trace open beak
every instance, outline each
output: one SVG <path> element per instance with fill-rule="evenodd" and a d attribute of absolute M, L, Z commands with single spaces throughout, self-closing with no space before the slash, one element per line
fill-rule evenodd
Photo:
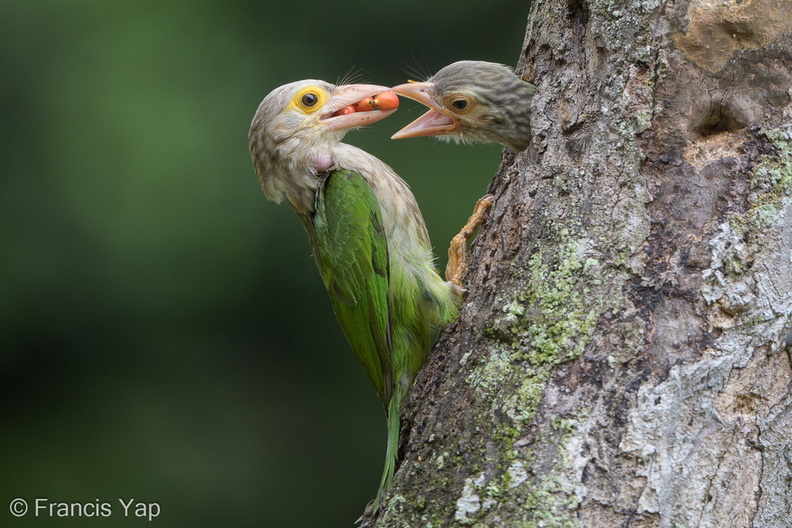
<path fill-rule="evenodd" d="M 333 96 L 320 120 L 330 130 L 346 129 L 371 124 L 383 119 L 393 113 L 398 108 L 380 109 L 373 105 L 365 111 L 357 110 L 356 105 L 383 92 L 388 92 L 390 88 L 383 86 L 364 84 L 353 84 L 339 87 Z"/>
<path fill-rule="evenodd" d="M 393 135 L 391 139 L 398 139 L 429 136 L 447 135 L 459 126 L 457 120 L 438 105 L 430 95 L 434 89 L 434 84 L 430 82 L 413 82 L 390 88 L 395 93 L 414 100 L 428 107 L 430 110 Z"/>

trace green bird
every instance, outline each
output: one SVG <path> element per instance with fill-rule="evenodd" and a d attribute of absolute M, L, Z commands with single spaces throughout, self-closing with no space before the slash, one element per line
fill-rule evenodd
<path fill-rule="evenodd" d="M 436 270 L 427 229 L 415 199 L 405 182 L 386 164 L 361 149 L 341 142 L 348 129 L 375 122 L 395 111 L 399 99 L 391 94 L 395 104 L 389 110 L 376 106 L 377 95 L 388 90 L 385 86 L 357 84 L 338 86 L 319 80 L 303 80 L 278 87 L 263 99 L 254 116 L 248 137 L 253 164 L 267 198 L 277 203 L 286 198 L 307 231 L 313 255 L 342 331 L 374 386 L 386 411 L 387 443 L 385 466 L 376 498 L 366 507 L 366 514 L 376 513 L 391 485 L 396 463 L 400 428 L 399 413 L 401 403 L 426 360 L 435 330 L 456 318 L 462 297 L 462 287 L 441 278 Z"/>
<path fill-rule="evenodd" d="M 446 66 L 425 82 L 410 82 L 391 88 L 393 92 L 417 101 L 429 107 L 429 111 L 392 136 L 395 139 L 437 135 L 440 139 L 454 139 L 459 142 L 500 143 L 516 153 L 525 150 L 531 141 L 530 104 L 537 90 L 536 86 L 519 78 L 507 66 L 483 61 L 459 61 Z"/>

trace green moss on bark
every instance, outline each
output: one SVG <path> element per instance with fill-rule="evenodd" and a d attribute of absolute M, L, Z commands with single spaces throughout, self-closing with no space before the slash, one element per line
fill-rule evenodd
<path fill-rule="evenodd" d="M 733 226 L 745 235 L 757 231 L 763 231 L 773 224 L 783 206 L 784 199 L 792 195 L 792 126 L 787 125 L 779 128 L 762 130 L 759 134 L 760 138 L 765 139 L 773 145 L 774 153 L 762 156 L 760 163 L 756 166 L 751 176 L 751 193 L 749 197 L 750 209 L 742 215 L 735 215 L 732 220 Z"/>

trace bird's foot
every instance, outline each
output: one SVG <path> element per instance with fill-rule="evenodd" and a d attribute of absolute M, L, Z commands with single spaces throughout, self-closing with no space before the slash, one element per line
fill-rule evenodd
<path fill-rule="evenodd" d="M 467 267 L 467 242 L 484 220 L 486 211 L 495 203 L 495 196 L 490 194 L 478 200 L 475 206 L 472 214 L 463 228 L 452 240 L 448 252 L 448 262 L 445 273 L 447 281 L 451 282 L 462 293 L 466 292 L 461 283 L 462 276 Z"/>

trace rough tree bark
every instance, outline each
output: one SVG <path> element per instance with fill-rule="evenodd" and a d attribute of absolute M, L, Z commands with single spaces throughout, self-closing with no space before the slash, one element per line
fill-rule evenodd
<path fill-rule="evenodd" d="M 792 527 L 792 390 L 790 366 L 792 295 L 792 3 L 781 0 L 681 1 L 663 0 L 535 0 L 518 71 L 540 86 L 534 102 L 535 139 L 527 152 L 506 156 L 490 189 L 498 198 L 473 247 L 467 283 L 470 292 L 458 322 L 444 331 L 404 410 L 402 459 L 388 503 L 373 527 Z"/>

